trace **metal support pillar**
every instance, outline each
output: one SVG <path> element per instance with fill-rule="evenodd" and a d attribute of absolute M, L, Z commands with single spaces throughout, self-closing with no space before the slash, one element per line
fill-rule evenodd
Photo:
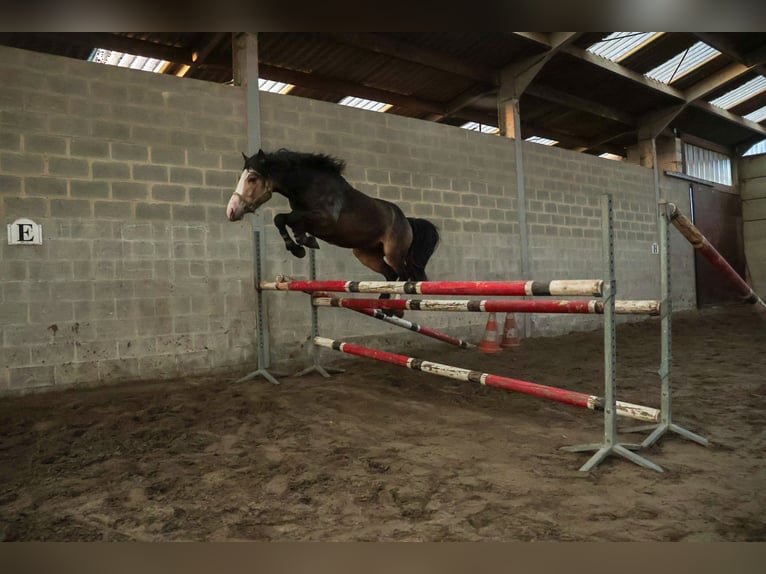
<path fill-rule="evenodd" d="M 616 287 L 614 259 L 613 214 L 612 199 L 611 195 L 606 194 L 601 196 L 602 224 L 602 255 L 604 271 L 604 376 L 605 380 L 604 399 L 604 435 L 602 444 L 590 444 L 562 447 L 562 450 L 573 452 L 597 451 L 579 470 L 583 472 L 589 471 L 611 454 L 619 455 L 638 465 L 663 473 L 661 467 L 630 450 L 640 448 L 640 445 L 618 443 L 616 435 L 616 406 L 615 359 L 616 355 L 615 308 Z"/>
<path fill-rule="evenodd" d="M 525 184 L 525 174 L 523 158 L 523 140 L 521 134 L 521 125 L 519 99 L 515 98 L 510 101 L 513 117 L 515 156 L 517 183 L 518 217 L 520 254 L 521 278 L 526 280 L 530 279 L 529 258 L 529 246 L 527 222 L 527 214 Z M 523 314 L 521 321 L 523 337 L 531 337 L 531 314 Z"/>
<path fill-rule="evenodd" d="M 671 333 L 672 308 L 671 293 L 671 280 L 669 258 L 669 221 L 668 202 L 663 200 L 659 202 L 659 212 L 658 216 L 660 235 L 661 275 L 661 364 L 658 373 L 661 380 L 661 410 L 660 421 L 658 425 L 647 425 L 626 429 L 626 432 L 643 432 L 649 430 L 654 431 L 641 443 L 641 447 L 648 447 L 656 443 L 666 432 L 671 431 L 704 446 L 709 446 L 709 441 L 705 438 L 690 431 L 672 422 L 671 395 L 672 340 Z"/>
<path fill-rule="evenodd" d="M 260 129 L 261 120 L 260 109 L 260 99 L 258 81 L 258 60 L 257 37 L 253 32 L 233 35 L 233 49 L 235 77 L 240 85 L 244 86 L 246 95 L 247 129 L 247 145 L 249 156 L 255 153 L 261 148 Z M 263 238 L 265 229 L 263 213 L 255 212 L 252 217 L 254 274 L 256 294 L 256 328 L 258 369 L 235 382 L 242 382 L 260 376 L 275 384 L 280 384 L 267 369 L 270 365 L 269 348 L 269 334 L 266 303 L 259 286 L 263 278 L 263 262 L 265 255 Z"/>
<path fill-rule="evenodd" d="M 310 298 L 311 316 L 311 339 L 312 343 L 311 347 L 312 365 L 295 374 L 299 377 L 312 372 L 317 372 L 325 378 L 329 378 L 331 373 L 342 373 L 346 370 L 329 367 L 323 367 L 319 362 L 319 356 L 320 350 L 318 346 L 313 344 L 314 339 L 319 336 L 318 327 L 318 308 L 312 304 Z M 309 257 L 309 272 L 311 281 L 316 281 L 316 258 L 314 249 L 308 249 Z"/>

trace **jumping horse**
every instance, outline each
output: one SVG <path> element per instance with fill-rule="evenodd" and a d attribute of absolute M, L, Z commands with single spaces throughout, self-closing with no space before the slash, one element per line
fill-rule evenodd
<path fill-rule="evenodd" d="M 277 193 L 286 197 L 292 211 L 274 216 L 274 223 L 284 241 L 286 249 L 299 258 L 306 256 L 305 247 L 319 249 L 316 239 L 344 248 L 350 248 L 358 260 L 368 268 L 383 275 L 387 281 L 428 281 L 425 268 L 440 240 L 438 229 L 428 220 L 405 216 L 401 209 L 394 203 L 369 196 L 352 187 L 343 176 L 345 161 L 324 154 L 312 154 L 281 149 L 270 154 L 260 150 L 250 158 L 244 154 L 244 168 L 226 210 L 229 221 L 239 221 L 247 212 L 253 212 Z M 286 228 L 292 228 L 294 240 Z"/>

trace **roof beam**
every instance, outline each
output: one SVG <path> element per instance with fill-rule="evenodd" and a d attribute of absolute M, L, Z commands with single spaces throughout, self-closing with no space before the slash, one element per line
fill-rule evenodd
<path fill-rule="evenodd" d="M 690 102 L 701 98 L 740 76 L 751 70 L 751 68 L 741 63 L 734 63 L 722 69 L 687 89 L 685 92 L 687 102 Z"/>
<path fill-rule="evenodd" d="M 377 33 L 368 33 L 328 32 L 323 35 L 341 43 L 372 52 L 429 67 L 438 70 L 465 77 L 494 86 L 498 84 L 497 75 L 493 69 L 440 52 L 427 49 Z"/>
<path fill-rule="evenodd" d="M 314 74 L 296 71 L 267 64 L 261 63 L 259 67 L 260 74 L 263 78 L 293 84 L 304 88 L 338 93 L 340 99 L 345 96 L 354 96 L 384 102 L 397 106 L 434 114 L 446 115 L 447 110 L 443 104 L 376 88 L 360 85 L 356 83 L 332 78 L 318 76 Z"/>
<path fill-rule="evenodd" d="M 683 92 L 677 89 L 655 81 L 649 80 L 641 74 L 633 71 L 623 66 L 574 46 L 566 46 L 561 51 L 571 56 L 595 66 L 654 91 L 674 98 L 684 102 L 686 98 Z"/>
<path fill-rule="evenodd" d="M 494 88 L 487 89 L 485 86 L 481 85 L 474 88 L 470 89 L 446 104 L 444 114 L 431 114 L 424 119 L 431 121 L 440 121 L 446 117 L 451 116 L 458 113 L 480 99 L 495 94 L 498 90 Z"/>
<path fill-rule="evenodd" d="M 762 75 L 766 76 L 766 44 L 765 44 L 748 53 L 742 53 L 734 46 L 730 39 L 720 33 L 710 32 L 694 32 L 694 35 L 702 41 L 743 65 L 753 68 Z"/>
<path fill-rule="evenodd" d="M 550 60 L 560 51 L 568 46 L 583 34 L 582 32 L 556 32 L 547 35 L 547 51 L 540 54 L 534 55 L 504 67 L 500 72 L 500 89 L 498 93 L 500 103 L 519 98 L 529 86 L 537 75 Z"/>
<path fill-rule="evenodd" d="M 511 34 L 531 41 L 547 49 L 551 49 L 551 43 L 548 35 L 544 33 L 540 32 L 511 32 Z"/>
<path fill-rule="evenodd" d="M 689 105 L 719 117 L 757 134 L 762 138 L 766 137 L 766 127 L 725 110 L 712 105 L 705 101 L 697 100 L 689 104 Z"/>
<path fill-rule="evenodd" d="M 533 84 L 526 89 L 525 93 L 538 98 L 597 116 L 615 121 L 630 126 L 636 126 L 637 120 L 631 115 L 609 107 L 563 92 L 537 84 Z"/>
<path fill-rule="evenodd" d="M 62 40 L 71 44 L 91 48 L 101 48 L 141 56 L 165 60 L 180 64 L 193 65 L 193 50 L 155 43 L 111 33 L 95 32 L 66 32 L 53 34 L 39 33 L 30 33 L 41 38 L 50 38 Z"/>
<path fill-rule="evenodd" d="M 736 49 L 730 39 L 720 33 L 712 32 L 692 32 L 695 36 L 705 43 L 714 48 L 738 62 L 748 66 L 754 66 L 766 63 L 766 44 L 748 53 L 743 53 Z"/>

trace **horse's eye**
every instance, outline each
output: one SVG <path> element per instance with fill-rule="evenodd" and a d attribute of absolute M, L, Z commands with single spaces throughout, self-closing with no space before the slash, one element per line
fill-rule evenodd
<path fill-rule="evenodd" d="M 257 180 L 257 176 L 249 176 L 247 180 L 249 184 L 250 183 L 255 183 Z"/>

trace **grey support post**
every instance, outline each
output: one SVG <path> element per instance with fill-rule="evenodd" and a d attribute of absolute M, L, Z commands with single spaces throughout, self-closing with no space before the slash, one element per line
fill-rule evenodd
<path fill-rule="evenodd" d="M 671 398 L 671 381 L 672 347 L 671 327 L 672 313 L 671 280 L 669 258 L 669 219 L 668 202 L 662 199 L 659 203 L 659 223 L 661 266 L 660 276 L 661 286 L 661 362 L 659 372 L 661 383 L 661 408 L 660 423 L 656 425 L 650 425 L 631 428 L 628 432 L 642 432 L 648 430 L 654 431 L 641 442 L 641 447 L 648 447 L 656 443 L 666 432 L 671 431 L 676 433 L 703 446 L 709 446 L 709 441 L 705 438 L 690 431 L 672 422 Z"/>
<path fill-rule="evenodd" d="M 613 215 L 612 199 L 611 195 L 606 194 L 601 196 L 602 228 L 602 254 L 604 273 L 604 366 L 605 387 L 604 392 L 604 439 L 602 444 L 590 444 L 562 447 L 562 450 L 573 452 L 597 451 L 579 470 L 583 472 L 589 471 L 604 460 L 609 454 L 617 454 L 643 467 L 662 472 L 661 467 L 628 449 L 640 449 L 640 445 L 621 444 L 617 442 L 616 431 L 616 402 L 615 361 L 616 353 L 615 308 L 616 287 L 614 260 Z"/>
<path fill-rule="evenodd" d="M 300 376 L 313 372 L 317 372 L 325 378 L 329 378 L 331 373 L 343 373 L 344 369 L 328 367 L 323 367 L 319 362 L 319 356 L 320 348 L 316 345 L 312 343 L 311 347 L 312 359 L 312 364 L 295 375 Z M 319 336 L 318 325 L 318 308 L 310 303 L 311 311 L 311 341 L 313 342 L 315 338 Z M 309 255 L 309 266 L 310 280 L 314 282 L 317 278 L 316 269 L 316 258 L 314 249 L 308 249 Z"/>
<path fill-rule="evenodd" d="M 257 37 L 255 33 L 235 33 L 233 37 L 234 69 L 235 83 L 244 86 L 246 95 L 247 136 L 248 156 L 256 153 L 261 147 L 260 126 L 261 122 L 260 105 Z M 256 328 L 258 369 L 235 382 L 242 382 L 261 375 L 273 384 L 280 384 L 267 369 L 270 365 L 269 348 L 269 334 L 266 304 L 259 286 L 263 273 L 263 261 L 265 257 L 264 244 L 264 232 L 265 228 L 263 213 L 255 212 L 251 220 L 253 234 L 254 266 L 254 274 L 256 294 Z"/>

